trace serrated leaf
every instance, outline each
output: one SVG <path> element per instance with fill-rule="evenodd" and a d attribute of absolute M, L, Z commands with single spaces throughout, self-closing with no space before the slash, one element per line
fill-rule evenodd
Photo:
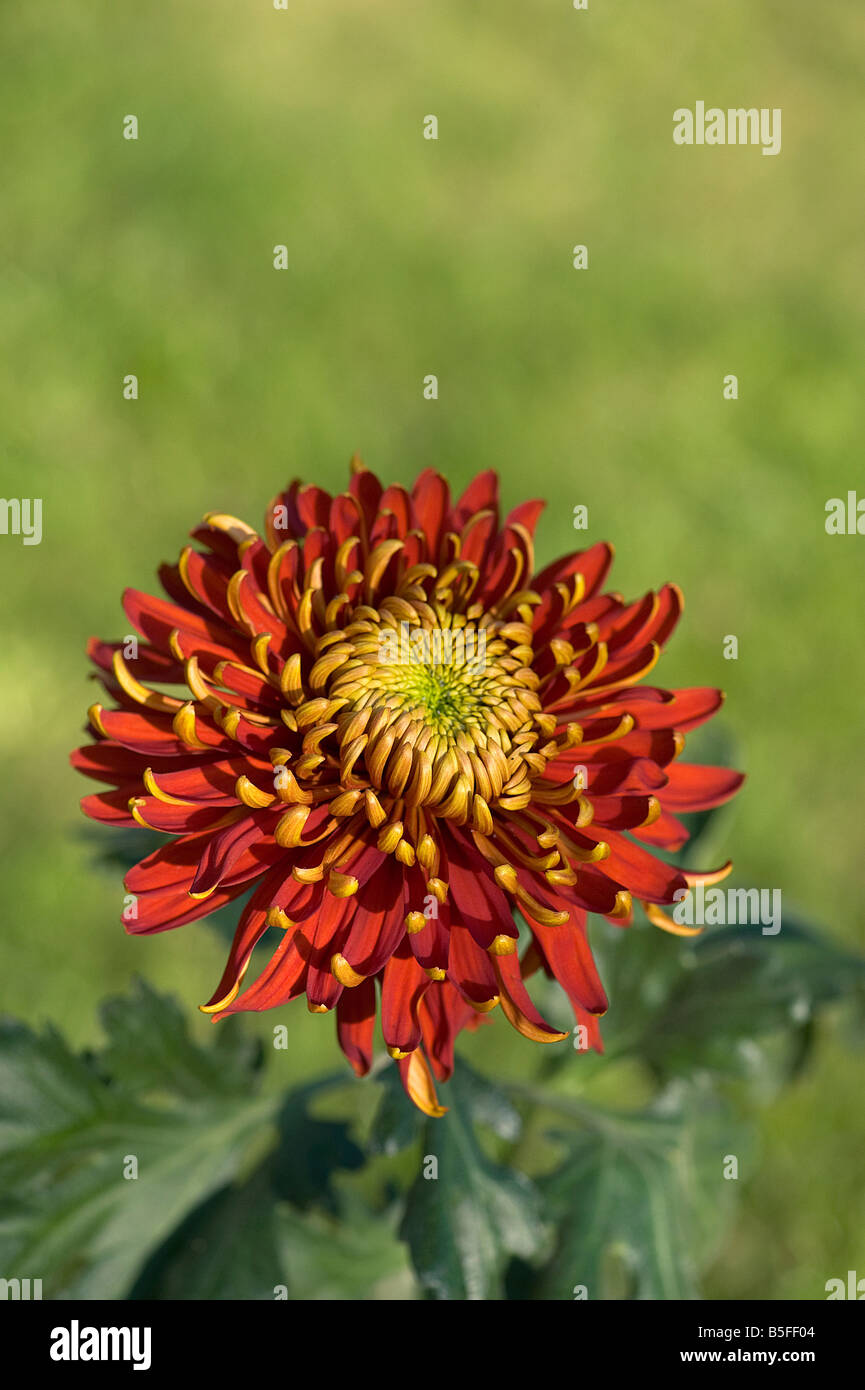
<path fill-rule="evenodd" d="M 135 1299 L 302 1301 L 387 1297 L 412 1297 L 415 1292 L 405 1248 L 396 1238 L 394 1211 L 371 1212 L 354 1196 L 342 1194 L 337 1218 L 317 1209 L 302 1211 L 278 1199 L 273 1184 L 274 1166 L 272 1155 L 245 1182 L 224 1188 L 194 1210 L 148 1262 L 129 1296 Z"/>
<path fill-rule="evenodd" d="M 459 1061 L 459 1084 L 460 1103 L 471 1121 L 487 1128 L 504 1141 L 514 1142 L 520 1137 L 523 1125 L 522 1117 L 505 1092 L 497 1084 L 476 1071 L 461 1057 Z"/>
<path fill-rule="evenodd" d="M 131 999 L 107 999 L 100 1008 L 100 1018 L 108 1041 L 99 1062 L 112 1078 L 136 1092 L 166 1089 L 176 1095 L 196 1099 L 248 1094 L 249 1083 L 261 1062 L 261 1046 L 235 1027 L 215 1026 L 211 1045 L 203 1048 L 190 1037 L 186 1016 L 174 999 L 157 994 L 144 980 L 133 981 Z"/>
<path fill-rule="evenodd" d="M 399 1072 L 395 1066 L 387 1066 L 376 1077 L 381 1093 L 367 1140 L 367 1149 L 370 1154 L 391 1156 L 417 1142 L 424 1129 L 423 1115 L 409 1099 L 401 1083 Z"/>
<path fill-rule="evenodd" d="M 43 1279 L 48 1297 L 115 1298 L 124 1296 L 142 1262 L 192 1209 L 234 1176 L 252 1139 L 259 1137 L 274 1113 L 275 1100 L 256 1097 L 254 1071 L 248 1067 L 242 1088 L 240 1054 L 200 1048 L 189 1039 L 173 1005 L 142 988 L 122 1009 L 108 1007 L 108 1025 L 113 1030 L 115 1074 L 105 1066 L 107 1056 L 77 1057 L 53 1028 L 40 1035 L 16 1023 L 0 1028 L 0 1189 L 9 1196 L 0 1207 L 0 1264 Z M 176 1085 L 172 1084 L 170 1057 L 175 1046 L 180 1059 Z M 137 1038 L 146 1050 L 136 1064 L 132 1045 Z M 228 1092 L 219 1071 L 222 1065 L 233 1078 Z M 147 1099 L 151 1091 L 158 1091 L 159 1103 Z"/>
<path fill-rule="evenodd" d="M 441 1097 L 450 1107 L 447 1114 L 425 1126 L 423 1167 L 432 1172 L 431 1158 L 436 1160 L 436 1176 L 425 1176 L 423 1170 L 409 1192 L 400 1234 L 408 1243 L 415 1271 L 425 1295 L 435 1299 L 482 1300 L 501 1298 L 503 1274 L 511 1255 L 529 1259 L 540 1249 L 544 1234 L 539 1198 L 534 1185 L 522 1174 L 492 1162 L 480 1148 L 472 1127 L 470 1088 L 460 1081 L 460 1070 Z"/>
<path fill-rule="evenodd" d="M 692 1299 L 698 1297 L 697 1272 L 719 1235 L 721 1209 L 729 1203 L 732 1184 L 724 1178 L 724 1162 L 731 1153 L 741 1157 L 742 1141 L 719 1102 L 706 1095 L 685 1091 L 665 1095 L 651 1110 L 629 1116 L 581 1108 L 582 1130 L 550 1135 L 566 1146 L 566 1158 L 558 1169 L 539 1184 L 548 1212 L 556 1221 L 557 1241 L 555 1255 L 534 1284 L 532 1297 L 542 1299 Z"/>
<path fill-rule="evenodd" d="M 351 1137 L 348 1124 L 344 1121 L 316 1118 L 309 1113 L 309 1104 L 312 1098 L 327 1082 L 317 1081 L 295 1091 L 285 1098 L 277 1115 L 279 1141 L 273 1160 L 273 1182 L 276 1193 L 302 1210 L 317 1204 L 335 1212 L 338 1208 L 332 1178 L 338 1170 L 352 1171 L 361 1168 L 365 1161 L 363 1152 Z"/>
<path fill-rule="evenodd" d="M 345 1197 L 341 1204 L 341 1220 L 337 1221 L 318 1211 L 301 1213 L 286 1204 L 279 1205 L 276 1216 L 276 1237 L 286 1278 L 289 1301 L 410 1299 L 417 1295 L 406 1250 L 396 1234 L 397 1210 L 374 1213 Z"/>
<path fill-rule="evenodd" d="M 785 916 L 780 933 L 766 937 L 754 926 L 727 927 L 695 940 L 682 950 L 681 969 L 655 1019 L 646 1027 L 638 1050 L 663 1071 L 686 1073 L 697 1067 L 723 1073 L 747 1074 L 752 1041 L 778 1032 L 789 1035 L 789 1066 L 802 1060 L 801 1050 L 808 1037 L 807 1025 L 820 1008 L 858 990 L 865 979 L 865 962 Z"/>
<path fill-rule="evenodd" d="M 273 1300 L 276 1288 L 286 1282 L 275 1233 L 276 1207 L 269 1170 L 266 1166 L 258 1169 L 246 1183 L 226 1186 L 192 1211 L 144 1266 L 129 1295 L 130 1299 L 189 1300 Z"/>

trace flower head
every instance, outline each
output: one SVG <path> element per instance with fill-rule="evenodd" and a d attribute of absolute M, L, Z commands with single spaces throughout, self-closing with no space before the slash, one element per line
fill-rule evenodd
<path fill-rule="evenodd" d="M 680 849 L 688 834 L 677 813 L 713 807 L 733 795 L 743 779 L 735 772 L 681 762 L 685 733 L 716 713 L 723 696 L 710 688 L 670 691 L 643 684 L 682 612 L 682 594 L 671 584 L 632 603 L 602 589 L 613 551 L 602 543 L 534 572 L 533 531 L 543 504 L 527 501 L 499 524 L 496 475 L 481 473 L 454 504 L 444 478 L 427 469 L 411 489 L 387 487 L 355 460 L 349 490 L 337 496 L 294 482 L 268 509 L 264 537 L 230 515 L 208 514 L 175 565 L 159 571 L 167 599 L 126 591 L 124 611 L 142 639 L 89 645 L 113 704 L 89 710 L 96 740 L 72 754 L 75 767 L 116 789 L 86 797 L 82 808 L 96 820 L 160 830 L 170 838 L 125 877 L 136 906 L 126 930 L 152 934 L 204 916 L 249 891 L 221 982 L 203 1010 L 218 1018 L 237 1011 L 270 1009 L 305 993 L 311 1012 L 335 1011 L 340 1044 L 359 1075 L 370 1067 L 378 993 L 384 1040 L 414 1101 L 430 1114 L 441 1113 L 432 1080 L 452 1074 L 454 1037 L 498 1005 L 514 1028 L 535 1041 L 563 1039 L 536 1010 L 524 981 L 538 966 L 561 983 L 592 1047 L 601 1048 L 597 1019 L 608 1005 L 587 941 L 587 912 L 627 926 L 636 896 L 658 927 L 682 932 L 663 909 L 680 889 L 723 876 L 686 874 L 654 853 Z M 275 951 L 256 981 L 239 993 L 254 947 L 270 926 L 283 929 Z M 529 930 L 530 944 L 520 960 L 515 909 Z"/>

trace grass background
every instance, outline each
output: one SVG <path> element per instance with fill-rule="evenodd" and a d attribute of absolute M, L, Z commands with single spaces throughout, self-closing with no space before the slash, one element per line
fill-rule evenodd
<path fill-rule="evenodd" d="M 499 468 L 505 503 L 547 497 L 537 545 L 543 562 L 574 546 L 573 505 L 589 506 L 589 538 L 616 542 L 615 585 L 631 597 L 672 578 L 687 594 L 686 616 L 659 672 L 665 684 L 721 684 L 749 780 L 727 832 L 740 883 L 783 888 L 784 899 L 851 946 L 865 947 L 861 904 L 864 539 L 824 534 L 826 499 L 863 490 L 863 309 L 861 117 L 865 16 L 846 0 L 604 3 L 576 13 L 565 0 L 290 2 L 210 0 L 65 0 L 64 5 L 2 8 L 5 244 L 1 278 L 0 494 L 44 498 L 43 544 L 0 536 L 3 907 L 0 1008 L 33 1021 L 54 1020 L 79 1044 L 96 1037 L 96 1003 L 140 973 L 194 1010 L 218 980 L 224 948 L 205 924 L 141 941 L 123 936 L 119 881 L 96 868 L 76 802 L 86 789 L 65 765 L 92 695 L 82 650 L 87 636 L 125 633 L 118 597 L 125 584 L 146 588 L 205 509 L 224 509 L 253 521 L 291 475 L 339 489 L 354 449 L 386 479 L 408 483 L 427 464 L 445 471 L 457 490 L 480 468 Z M 757 1166 L 744 1178 L 740 1219 L 711 1274 L 707 1292 L 726 1298 L 821 1298 L 826 1279 L 865 1269 L 861 1061 L 826 1032 L 810 1071 L 762 1119 Z M 676 148 L 671 139 L 673 109 L 695 103 L 783 108 L 783 152 L 773 159 L 752 148 Z M 291 1078 L 335 1064 L 332 1025 L 298 1008 L 288 1014 L 293 1049 L 276 1055 Z M 516 1075 L 528 1048 L 498 1022 L 495 1057 Z M 139 375 L 140 400 L 122 400 L 124 374 Z M 739 401 L 722 400 L 724 374 L 739 376 Z M 573 244 L 589 246 L 589 270 L 572 269 Z M 120 138 L 127 113 L 140 118 L 138 142 Z M 439 141 L 421 138 L 425 115 L 438 115 Z M 439 401 L 422 399 L 426 374 L 439 376 Z M 722 659 L 725 635 L 739 637 L 739 661 Z M 289 270 L 272 269 L 275 244 L 288 246 Z"/>

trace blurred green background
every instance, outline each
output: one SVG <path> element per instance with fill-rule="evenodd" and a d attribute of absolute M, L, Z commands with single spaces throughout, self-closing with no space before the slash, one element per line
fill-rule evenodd
<path fill-rule="evenodd" d="M 66 766 L 93 693 L 82 649 L 89 634 L 116 639 L 128 630 L 118 602 L 124 585 L 146 588 L 204 511 L 221 508 L 257 523 L 271 495 L 293 475 L 338 490 L 353 450 L 386 479 L 408 483 L 423 466 L 439 467 L 459 490 L 477 469 L 499 469 L 505 504 L 546 497 L 537 545 L 543 562 L 574 547 L 573 505 L 589 506 L 589 539 L 616 543 L 615 586 L 631 597 L 673 579 L 686 591 L 686 616 L 659 672 L 663 684 L 720 684 L 729 694 L 723 717 L 750 778 L 724 838 L 742 884 L 770 887 L 848 946 L 862 948 L 862 753 L 864 539 L 824 534 L 825 501 L 862 488 L 864 277 L 862 253 L 861 112 L 865 15 L 847 0 L 604 3 L 576 13 L 567 0 L 328 3 L 212 0 L 66 0 L 62 6 L 2 7 L 5 253 L 0 278 L 2 332 L 0 493 L 45 499 L 42 546 L 2 536 L 3 909 L 0 1008 L 33 1022 L 52 1019 L 79 1045 L 96 1039 L 96 1004 L 140 973 L 194 1012 L 220 976 L 224 947 L 206 924 L 139 941 L 123 935 L 119 878 L 100 869 L 76 801 L 88 788 Z M 826 1028 L 809 1071 L 762 1117 L 755 1162 L 743 1179 L 738 1219 L 708 1279 L 708 1295 L 761 1299 L 823 1297 L 824 1282 L 864 1263 L 862 1062 Z M 768 159 L 755 148 L 676 148 L 672 111 L 696 102 L 783 108 L 783 152 Z M 293 1048 L 277 1054 L 288 1081 L 335 1066 L 333 1024 L 299 1006 L 287 1013 Z M 500 1021 L 461 1048 L 485 1070 L 516 1076 L 535 1066 L 533 1051 Z M 631 1081 L 610 1074 L 606 1098 L 628 1097 Z M 125 374 L 138 374 L 140 400 L 122 399 Z M 140 119 L 137 143 L 120 136 L 125 114 Z M 725 374 L 739 376 L 739 401 L 722 399 Z M 589 269 L 572 269 L 574 244 L 589 246 Z M 438 142 L 421 138 L 425 115 L 439 117 Z M 437 374 L 440 399 L 424 401 L 422 379 Z M 288 246 L 289 270 L 273 270 L 273 246 Z M 725 635 L 739 637 L 739 660 L 722 659 Z M 269 1037 L 273 1019 L 252 1016 L 249 1028 Z"/>

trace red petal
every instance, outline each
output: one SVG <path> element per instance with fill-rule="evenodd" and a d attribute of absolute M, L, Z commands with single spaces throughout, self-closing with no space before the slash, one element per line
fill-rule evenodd
<path fill-rule="evenodd" d="M 418 528 L 422 530 L 427 540 L 429 554 L 434 560 L 438 559 L 441 541 L 444 534 L 446 518 L 450 502 L 449 488 L 445 479 L 432 469 L 425 469 L 418 478 L 412 491 L 412 501 Z"/>
<path fill-rule="evenodd" d="M 745 779 L 743 774 L 723 767 L 704 766 L 677 762 L 668 769 L 668 783 L 658 795 L 664 807 L 677 811 L 703 810 L 718 806 L 730 799 L 741 787 Z"/>
<path fill-rule="evenodd" d="M 88 795 L 81 799 L 80 806 L 85 815 L 98 822 L 133 827 L 137 824 L 129 809 L 129 799 L 136 791 L 127 786 L 116 791 Z"/>
<path fill-rule="evenodd" d="M 356 905 L 348 936 L 342 949 L 342 954 L 357 973 L 366 976 L 376 974 L 383 968 L 405 933 L 404 919 L 406 911 L 404 874 L 402 867 L 391 856 L 381 856 L 381 867 L 358 892 Z"/>
<path fill-rule="evenodd" d="M 359 986 L 344 990 L 337 1003 L 337 1034 L 340 1046 L 356 1073 L 362 1076 L 368 1072 L 372 1063 L 374 1030 L 376 1015 L 376 993 L 374 980 L 370 978 L 363 981 Z"/>
<path fill-rule="evenodd" d="M 675 890 L 688 887 L 681 871 L 664 863 L 619 833 L 594 833 L 593 828 L 589 827 L 582 832 L 585 837 L 595 842 L 603 840 L 610 845 L 610 855 L 596 865 L 601 872 L 637 897 L 656 903 L 673 903 Z"/>
<path fill-rule="evenodd" d="M 476 851 L 468 847 L 459 833 L 450 833 L 447 839 L 448 861 L 448 878 L 452 903 L 451 910 L 452 917 L 467 927 L 480 947 L 485 951 L 498 935 L 503 934 L 516 938 L 517 933 L 508 899 L 492 878 L 492 871 Z"/>
<path fill-rule="evenodd" d="M 203 852 L 190 891 L 195 894 L 203 894 L 214 888 L 227 876 L 242 854 L 264 838 L 267 832 L 260 818 L 245 816 L 225 829 L 207 837 L 202 846 Z"/>
<path fill-rule="evenodd" d="M 386 1046 L 405 1052 L 412 1052 L 421 1042 L 421 1029 L 417 1013 L 418 1004 L 432 983 L 413 956 L 408 941 L 404 938 L 386 965 L 383 973 L 381 1010 L 383 1035 Z"/>
<path fill-rule="evenodd" d="M 562 1040 L 566 1035 L 550 1026 L 535 1007 L 527 991 L 520 972 L 520 964 L 517 952 L 508 955 L 491 957 L 499 984 L 502 1009 L 511 1024 L 524 1036 L 536 1041 L 549 1041 Z"/>
<path fill-rule="evenodd" d="M 586 914 L 578 910 L 572 910 L 571 919 L 568 923 L 552 927 L 544 926 L 535 921 L 521 908 L 551 973 L 566 992 L 575 1010 L 580 1008 L 592 1014 L 604 1014 L 609 1004 L 590 949 L 586 933 Z"/>
<path fill-rule="evenodd" d="M 494 998 L 499 992 L 495 972 L 485 951 L 479 948 L 466 928 L 452 920 L 450 932 L 450 945 L 448 965 L 448 977 L 468 1002 L 485 1003 Z"/>
<path fill-rule="evenodd" d="M 489 509 L 498 517 L 498 477 L 494 470 L 486 470 L 474 478 L 453 508 L 449 522 L 450 529 L 460 532 L 467 522 L 478 512 Z"/>

